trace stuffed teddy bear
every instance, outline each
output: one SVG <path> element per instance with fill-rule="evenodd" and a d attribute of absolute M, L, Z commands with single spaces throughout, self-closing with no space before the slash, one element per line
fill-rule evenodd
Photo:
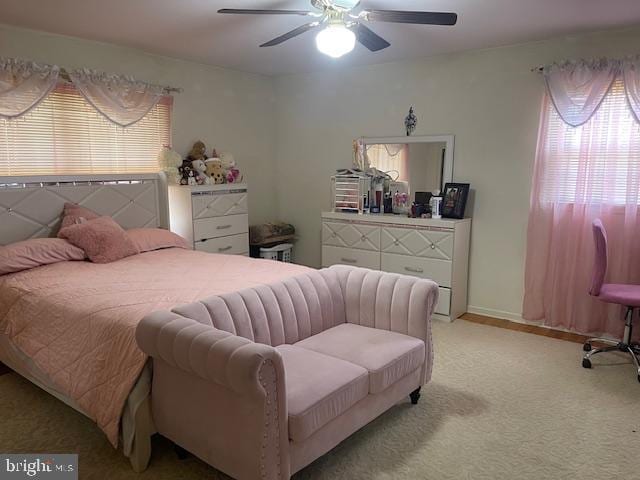
<path fill-rule="evenodd" d="M 173 184 L 179 184 L 181 179 L 181 175 L 179 171 L 179 168 L 182 162 L 181 156 L 167 146 L 163 146 L 158 155 L 158 162 L 160 167 L 167 177 L 168 183 Z"/>
<path fill-rule="evenodd" d="M 225 183 L 225 170 L 220 159 L 218 158 L 210 158 L 205 161 L 206 169 L 206 173 L 211 179 L 212 183 L 217 184 L 221 184 Z"/>
<path fill-rule="evenodd" d="M 243 179 L 242 175 L 237 167 L 234 165 L 226 171 L 226 183 L 240 183 Z"/>
<path fill-rule="evenodd" d="M 201 141 L 196 141 L 192 147 L 187 157 L 188 160 L 193 162 L 195 160 L 202 160 L 202 161 L 206 160 L 206 148 L 205 144 Z"/>
<path fill-rule="evenodd" d="M 211 179 L 208 177 L 206 172 L 207 168 L 203 160 L 193 160 L 191 163 L 196 179 L 197 185 L 207 185 L 211 184 Z"/>
<path fill-rule="evenodd" d="M 236 163 L 232 154 L 224 152 L 220 154 L 220 160 L 225 171 L 225 177 L 226 183 L 238 183 L 242 181 L 243 177 Z"/>
<path fill-rule="evenodd" d="M 179 180 L 180 185 L 191 185 L 190 180 L 192 177 L 195 182 L 195 179 L 193 175 L 193 171 L 191 167 L 189 162 L 184 162 L 183 165 L 178 168 L 180 175 L 180 182 Z"/>

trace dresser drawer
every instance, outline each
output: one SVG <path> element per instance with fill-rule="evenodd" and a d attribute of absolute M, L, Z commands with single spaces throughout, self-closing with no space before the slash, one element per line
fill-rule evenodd
<path fill-rule="evenodd" d="M 195 242 L 195 250 L 211 253 L 215 253 L 235 255 L 249 254 L 249 247 L 248 234 L 244 233 L 242 234 L 199 241 Z"/>
<path fill-rule="evenodd" d="M 446 287 L 451 287 L 452 262 L 451 261 L 394 254 L 386 253 L 381 253 L 381 269 L 384 271 L 416 276 L 421 278 L 430 279 L 436 282 L 439 286 Z"/>
<path fill-rule="evenodd" d="M 323 245 L 351 248 L 373 251 L 379 251 L 380 247 L 380 227 L 376 226 L 365 225 L 335 222 L 323 222 L 322 231 L 322 241 Z"/>
<path fill-rule="evenodd" d="M 192 199 L 193 219 L 209 218 L 231 215 L 247 214 L 248 210 L 247 197 L 247 192 L 230 193 L 223 192 L 204 192 L 206 193 L 193 194 Z"/>
<path fill-rule="evenodd" d="M 239 234 L 248 232 L 248 215 L 232 215 L 228 216 L 194 220 L 193 224 L 194 232 L 194 239 L 196 242 L 204 239 L 208 239 Z"/>
<path fill-rule="evenodd" d="M 435 309 L 434 313 L 443 315 L 448 316 L 450 313 L 451 291 L 449 288 L 445 288 L 439 287 L 439 298 L 438 303 Z"/>
<path fill-rule="evenodd" d="M 447 231 L 386 227 L 383 227 L 381 234 L 381 248 L 382 252 L 448 260 L 452 259 L 453 253 L 454 233 Z"/>
<path fill-rule="evenodd" d="M 380 253 L 376 252 L 339 247 L 329 246 L 322 246 L 322 259 L 323 267 L 327 267 L 332 265 L 341 264 L 379 270 L 380 268 Z"/>

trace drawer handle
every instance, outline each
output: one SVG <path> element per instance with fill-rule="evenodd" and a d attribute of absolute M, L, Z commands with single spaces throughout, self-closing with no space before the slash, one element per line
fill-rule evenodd
<path fill-rule="evenodd" d="M 400 244 L 398 243 L 400 243 L 398 239 L 395 239 L 394 241 L 394 245 L 396 245 L 396 246 Z"/>
<path fill-rule="evenodd" d="M 421 268 L 408 267 L 404 267 L 406 271 L 414 273 L 424 273 L 424 270 Z"/>
<path fill-rule="evenodd" d="M 222 226 L 217 226 L 216 228 L 217 230 L 221 230 L 228 229 L 232 227 L 232 225 L 220 225 Z"/>
<path fill-rule="evenodd" d="M 432 243 L 430 246 L 431 249 L 435 249 L 436 247 L 436 245 Z"/>
<path fill-rule="evenodd" d="M 341 262 L 342 261 L 346 263 L 356 264 L 357 262 L 357 260 L 355 259 L 345 258 L 341 258 Z"/>
<path fill-rule="evenodd" d="M 230 246 L 226 246 L 228 247 L 224 247 L 218 248 L 218 252 L 223 252 L 231 250 L 234 247 Z"/>
<path fill-rule="evenodd" d="M 364 235 L 361 236 L 361 241 L 363 241 L 363 242 L 367 240 L 367 237 Z"/>

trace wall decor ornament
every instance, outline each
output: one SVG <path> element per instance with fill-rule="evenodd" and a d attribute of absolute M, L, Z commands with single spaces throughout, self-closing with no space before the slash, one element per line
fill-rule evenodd
<path fill-rule="evenodd" d="M 405 118 L 404 123 L 407 136 L 411 136 L 416 129 L 418 120 L 414 112 L 413 106 L 411 106 L 408 114 Z"/>

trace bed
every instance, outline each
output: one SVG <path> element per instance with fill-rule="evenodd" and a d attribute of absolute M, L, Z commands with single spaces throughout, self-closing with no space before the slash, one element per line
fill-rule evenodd
<path fill-rule="evenodd" d="M 137 347 L 134 336 L 136 325 L 146 314 L 209 296 L 267 283 L 306 271 L 306 267 L 236 256 L 211 254 L 174 248 L 138 254 L 109 264 L 96 264 L 89 262 L 62 262 L 16 273 L 0 276 L 0 361 L 20 374 L 96 422 L 114 447 L 121 445 L 136 471 L 145 470 L 150 456 L 150 435 L 155 431 L 148 404 L 152 371 L 146 357 Z M 161 183 L 155 175 L 120 176 L 17 178 L 0 177 L 0 246 L 29 238 L 46 237 L 55 234 L 64 202 L 75 202 L 102 214 L 112 216 L 124 229 L 162 226 Z"/>

